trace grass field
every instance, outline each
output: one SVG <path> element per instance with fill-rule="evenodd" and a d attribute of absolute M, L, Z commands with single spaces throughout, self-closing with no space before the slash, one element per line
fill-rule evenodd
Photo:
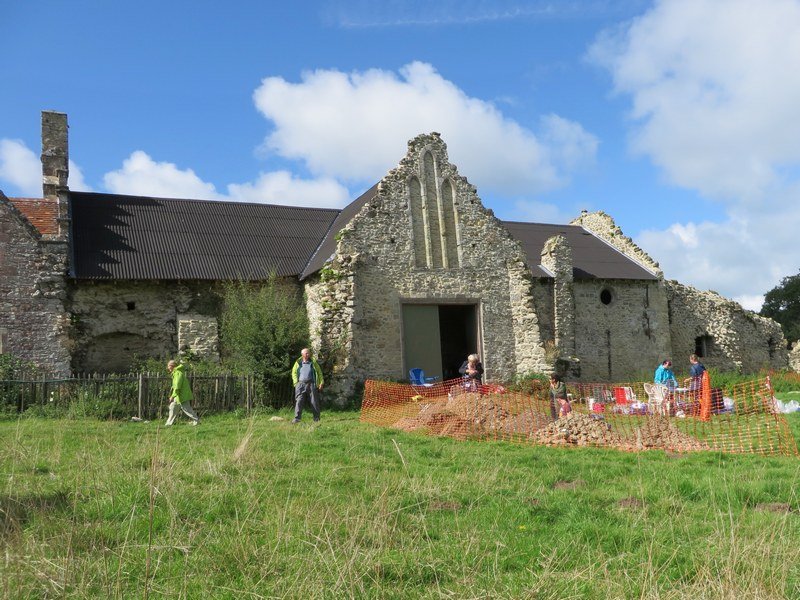
<path fill-rule="evenodd" d="M 800 598 L 800 460 L 706 453 L 673 455 L 658 451 L 635 454 L 596 449 L 558 449 L 487 442 L 456 442 L 359 424 L 357 412 L 325 412 L 320 426 L 288 424 L 289 412 L 283 412 L 284 421 L 272 422 L 269 415 L 209 417 L 196 429 L 183 422 L 165 431 L 160 424 L 24 418 L 0 421 L 1 594 L 6 598 L 654 598 Z M 795 435 L 800 437 L 800 413 L 789 417 Z"/>

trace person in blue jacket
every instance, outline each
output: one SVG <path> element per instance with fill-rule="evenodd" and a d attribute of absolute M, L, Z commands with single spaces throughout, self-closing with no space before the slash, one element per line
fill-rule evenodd
<path fill-rule="evenodd" d="M 320 418 L 320 408 L 318 391 L 322 390 L 324 382 L 322 371 L 316 360 L 312 357 L 309 348 L 304 348 L 294 365 L 291 372 L 295 393 L 295 413 L 293 423 L 300 423 L 303 405 L 307 399 L 310 403 L 314 422 L 318 422 Z"/>
<path fill-rule="evenodd" d="M 672 370 L 672 361 L 669 359 L 665 359 L 655 371 L 654 378 L 654 383 L 667 386 L 670 390 L 674 390 L 679 385 Z"/>

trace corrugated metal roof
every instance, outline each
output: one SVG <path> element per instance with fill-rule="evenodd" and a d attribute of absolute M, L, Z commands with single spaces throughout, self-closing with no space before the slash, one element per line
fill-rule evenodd
<path fill-rule="evenodd" d="M 541 277 L 553 277 L 550 273 L 540 267 L 541 252 L 547 239 L 559 234 L 564 236 L 572 249 L 573 257 L 573 278 L 578 279 L 623 279 L 656 280 L 657 276 L 581 226 L 514 222 L 502 222 L 512 235 L 521 242 L 534 275 Z"/>
<path fill-rule="evenodd" d="M 265 279 L 272 271 L 281 276 L 299 276 L 338 214 L 339 210 L 244 203 L 170 199 L 76 192 L 70 192 L 75 277 L 83 279 Z"/>
<path fill-rule="evenodd" d="M 336 235 L 377 193 L 377 184 L 341 210 L 198 200 L 182 200 L 77 192 L 70 192 L 74 265 L 74 276 L 81 279 L 241 279 L 254 280 L 265 279 L 272 271 L 281 276 L 298 276 L 302 279 L 318 271 L 336 250 Z M 579 226 L 513 222 L 503 222 L 511 234 L 522 243 L 534 276 L 553 277 L 540 266 L 541 251 L 547 239 L 560 233 L 566 237 L 572 249 L 575 279 L 658 279 L 653 273 Z"/>
<path fill-rule="evenodd" d="M 341 211 L 335 220 L 314 254 L 301 274 L 300 279 L 303 279 L 321 269 L 324 264 L 334 253 L 336 249 L 336 234 L 347 225 L 363 206 L 375 196 L 379 185 L 377 183 L 343 209 Z"/>

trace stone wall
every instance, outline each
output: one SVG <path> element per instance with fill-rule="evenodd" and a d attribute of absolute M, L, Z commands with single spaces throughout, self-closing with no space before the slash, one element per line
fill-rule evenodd
<path fill-rule="evenodd" d="M 796 372 L 800 372 L 800 343 L 796 342 L 791 350 L 789 354 L 789 364 L 790 368 Z"/>
<path fill-rule="evenodd" d="M 577 280 L 574 285 L 576 324 L 576 353 L 580 360 L 580 376 L 585 381 L 629 381 L 641 378 L 642 373 L 652 371 L 670 352 L 670 329 L 668 319 L 667 298 L 662 281 L 614 280 Z"/>
<path fill-rule="evenodd" d="M 190 353 L 198 358 L 216 362 L 220 361 L 219 348 L 219 330 L 217 317 L 212 315 L 194 314 L 177 314 L 178 330 L 177 334 L 179 352 L 184 353 Z"/>
<path fill-rule="evenodd" d="M 695 352 L 699 340 L 705 347 L 701 361 L 708 367 L 714 367 L 721 370 L 733 370 L 746 373 L 755 372 L 763 368 L 781 369 L 788 367 L 788 356 L 787 345 L 779 323 L 742 308 L 739 304 L 710 291 L 701 291 L 674 281 L 667 281 L 666 286 L 669 299 L 673 360 L 678 364 L 690 354 Z"/>
<path fill-rule="evenodd" d="M 672 344 L 663 358 L 671 357 L 679 369 L 684 360 L 700 346 L 704 350 L 702 359 L 706 366 L 749 373 L 767 367 L 780 369 L 788 366 L 787 346 L 780 327 L 776 322 L 746 310 L 740 305 L 713 292 L 704 292 L 674 281 L 666 281 L 663 288 L 668 302 L 669 337 Z M 571 224 L 581 225 L 609 243 L 626 255 L 663 277 L 657 263 L 629 238 L 625 236 L 610 216 L 603 212 L 589 213 L 585 212 Z"/>
<path fill-rule="evenodd" d="M 74 343 L 73 366 L 76 371 L 101 372 L 124 371 L 131 367 L 136 359 L 153 358 L 162 359 L 176 356 L 179 349 L 178 315 L 191 314 L 197 322 L 203 317 L 214 321 L 219 314 L 220 292 L 218 285 L 210 282 L 121 281 L 101 282 L 81 280 L 71 283 L 69 300 L 72 315 Z M 206 347 L 216 348 L 218 340 L 206 340 Z M 200 341 L 196 339 L 190 345 L 200 348 Z M 209 330 L 209 335 L 217 335 Z"/>
<path fill-rule="evenodd" d="M 31 361 L 44 368 L 60 373 L 68 373 L 70 364 L 69 321 L 64 305 L 67 244 L 59 239 L 45 240 L 0 191 L 0 347 L 0 351 Z"/>
<path fill-rule="evenodd" d="M 621 229 L 607 213 L 600 211 L 590 213 L 584 210 L 579 217 L 573 220 L 570 224 L 582 226 L 617 249 L 622 253 L 643 266 L 659 277 L 664 277 L 658 262 L 654 260 L 629 237 L 624 234 Z"/>
<path fill-rule="evenodd" d="M 322 273 L 307 285 L 313 329 L 319 330 L 321 350 L 327 345 L 342 350 L 336 367 L 338 395 L 345 396 L 366 378 L 404 379 L 407 366 L 402 363 L 402 307 L 404 303 L 477 304 L 482 346 L 479 350 L 489 380 L 506 381 L 519 374 L 547 369 L 533 298 L 533 285 L 522 248 L 480 200 L 474 187 L 449 163 L 445 145 L 436 133 L 411 139 L 407 156 L 380 182 L 377 193 L 340 233 L 335 259 Z"/>

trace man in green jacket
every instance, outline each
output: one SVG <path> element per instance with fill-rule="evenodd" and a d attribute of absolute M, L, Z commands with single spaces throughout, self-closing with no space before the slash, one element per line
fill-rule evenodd
<path fill-rule="evenodd" d="M 169 416 L 165 426 L 171 426 L 177 417 L 179 408 L 192 420 L 191 424 L 195 426 L 199 424 L 199 418 L 189 403 L 193 398 L 193 396 L 189 382 L 184 371 L 185 365 L 179 364 L 174 360 L 170 360 L 167 365 L 167 370 L 172 376 L 172 385 L 169 399 L 170 403 L 169 408 Z"/>
<path fill-rule="evenodd" d="M 307 397 L 310 402 L 314 422 L 318 422 L 320 418 L 320 412 L 318 391 L 323 389 L 324 380 L 320 366 L 312 356 L 308 347 L 301 350 L 301 357 L 297 359 L 292 369 L 292 380 L 295 391 L 295 415 L 292 423 L 300 423 L 303 405 Z"/>

